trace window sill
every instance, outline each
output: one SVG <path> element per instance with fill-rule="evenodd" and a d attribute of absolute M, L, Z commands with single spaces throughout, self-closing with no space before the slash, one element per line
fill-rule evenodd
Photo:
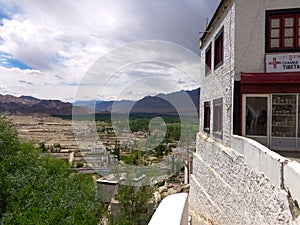
<path fill-rule="evenodd" d="M 215 70 L 222 66 L 223 65 L 223 61 L 219 62 L 216 66 L 215 64 L 214 70 Z"/>
<path fill-rule="evenodd" d="M 210 134 L 210 129 L 208 128 L 204 128 L 204 132 Z"/>
<path fill-rule="evenodd" d="M 205 77 L 210 75 L 211 74 L 211 70 L 205 72 Z"/>
<path fill-rule="evenodd" d="M 223 133 L 221 132 L 215 132 L 214 131 L 213 136 L 220 139 L 223 139 Z"/>

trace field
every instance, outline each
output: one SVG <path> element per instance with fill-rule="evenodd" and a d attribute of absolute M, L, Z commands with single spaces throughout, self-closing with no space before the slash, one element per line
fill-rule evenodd
<path fill-rule="evenodd" d="M 194 142 L 195 138 L 194 136 L 198 128 L 198 124 L 192 124 L 189 128 L 189 138 L 185 137 L 181 147 L 176 149 L 182 131 L 179 118 L 170 116 L 160 117 L 166 122 L 166 134 L 160 134 L 159 131 L 149 130 L 149 122 L 153 119 L 154 115 L 137 115 L 131 116 L 129 121 L 130 135 L 125 134 L 122 126 L 118 127 L 118 132 L 113 128 L 114 123 L 119 124 L 124 118 L 121 116 L 112 124 L 108 115 L 97 115 L 95 123 L 100 144 L 96 142 L 91 138 L 80 138 L 80 135 L 76 134 L 77 142 L 74 134 L 72 117 L 53 117 L 45 115 L 19 116 L 8 116 L 16 126 L 20 137 L 24 139 L 33 141 L 37 147 L 41 147 L 43 151 L 49 152 L 56 157 L 63 158 L 73 164 L 75 168 L 84 172 L 91 171 L 91 167 L 101 170 L 106 170 L 109 163 L 116 159 L 126 164 L 136 166 L 150 166 L 173 154 L 171 161 L 174 160 L 175 155 L 179 155 L 179 152 L 187 152 L 187 148 L 191 151 L 195 149 Z M 153 134 L 160 135 L 162 140 L 159 145 L 149 146 L 149 139 L 153 138 Z M 86 127 L 91 121 L 85 120 L 88 118 L 82 118 L 81 123 Z M 82 127 L 81 131 L 85 130 Z"/>

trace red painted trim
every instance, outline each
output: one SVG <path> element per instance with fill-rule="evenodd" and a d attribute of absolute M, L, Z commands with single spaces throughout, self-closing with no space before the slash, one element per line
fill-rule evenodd
<path fill-rule="evenodd" d="M 241 73 L 241 84 L 289 84 L 300 84 L 300 72 L 293 72 L 289 73 Z"/>
<path fill-rule="evenodd" d="M 300 93 L 300 72 L 296 72 L 292 73 L 241 73 L 241 94 L 254 94 L 285 93 Z"/>
<path fill-rule="evenodd" d="M 291 13 L 293 14 L 277 15 L 272 15 L 268 17 L 268 23 L 269 27 L 268 34 L 268 48 L 271 50 L 278 50 L 293 49 L 298 47 L 299 29 L 298 23 L 299 19 L 299 14 L 297 13 Z M 271 24 L 271 20 L 273 20 L 274 19 L 279 19 L 280 25 L 279 23 L 279 28 L 273 28 L 272 30 Z M 285 39 L 286 38 L 293 38 L 293 46 L 289 47 L 286 47 L 284 43 Z M 293 18 L 294 20 L 293 25 L 291 26 L 286 26 L 285 21 L 286 18 Z M 273 39 L 278 39 L 279 41 L 279 47 L 271 47 L 271 40 Z M 279 37 L 277 38 L 272 38 L 271 35 L 271 31 L 277 29 L 275 30 L 279 30 Z M 288 28 L 292 28 L 293 30 L 293 35 L 291 36 L 286 36 L 285 33 L 285 29 L 287 29 Z"/>

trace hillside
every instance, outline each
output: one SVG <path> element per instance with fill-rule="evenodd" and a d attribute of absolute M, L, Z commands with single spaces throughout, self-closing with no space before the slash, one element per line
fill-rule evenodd
<path fill-rule="evenodd" d="M 0 113 L 2 112 L 19 115 L 26 115 L 36 113 L 40 114 L 59 115 L 72 115 L 72 109 L 73 105 L 68 102 L 64 102 L 57 100 L 45 100 L 36 98 L 29 96 L 24 96 L 18 97 L 11 95 L 0 95 Z M 92 112 L 90 109 L 85 107 L 79 106 L 75 106 L 76 112 L 79 114 L 84 114 Z"/>
<path fill-rule="evenodd" d="M 123 101 L 98 101 L 94 100 L 90 101 L 84 101 L 76 102 L 75 105 L 80 106 L 84 106 L 90 108 L 94 108 L 98 111 L 104 111 L 109 112 L 113 111 L 119 113 L 125 113 L 129 111 L 132 113 L 161 114 L 176 115 L 178 110 L 170 103 L 176 104 L 180 106 L 181 110 L 187 113 L 192 112 L 196 109 L 199 113 L 199 106 L 200 88 L 194 90 L 188 91 L 184 91 L 184 90 L 167 94 L 159 94 L 155 96 L 147 96 L 137 101 L 121 100 Z M 190 97 L 191 102 L 186 102 L 186 94 Z M 188 104 L 192 102 L 195 105 Z"/>
<path fill-rule="evenodd" d="M 134 113 L 157 114 L 176 115 L 180 111 L 186 113 L 194 112 L 196 109 L 199 113 L 199 102 L 200 88 L 189 91 L 181 91 L 168 94 L 159 94 L 155 96 L 147 96 L 137 101 L 124 100 L 120 101 L 85 101 L 75 102 L 73 110 L 73 104 L 68 102 L 63 102 L 59 100 L 50 100 L 40 99 L 29 96 L 22 96 L 18 97 L 11 95 L 0 95 L 0 113 L 4 112 L 17 115 L 28 115 L 33 113 L 55 115 L 72 115 L 72 111 L 74 111 L 78 114 L 88 114 L 93 113 L 95 107 L 96 113 L 107 113 L 111 112 L 120 113 L 125 113 L 129 112 Z M 188 95 L 191 102 L 186 101 Z M 194 105 L 188 104 L 193 103 Z"/>

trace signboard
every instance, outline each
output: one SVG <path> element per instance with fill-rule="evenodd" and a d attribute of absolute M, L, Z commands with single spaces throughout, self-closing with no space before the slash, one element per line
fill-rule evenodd
<path fill-rule="evenodd" d="M 300 72 L 300 52 L 298 53 L 282 53 L 270 54 L 266 54 L 265 58 L 266 58 L 265 64 L 266 70 L 267 73 L 282 72 Z"/>

